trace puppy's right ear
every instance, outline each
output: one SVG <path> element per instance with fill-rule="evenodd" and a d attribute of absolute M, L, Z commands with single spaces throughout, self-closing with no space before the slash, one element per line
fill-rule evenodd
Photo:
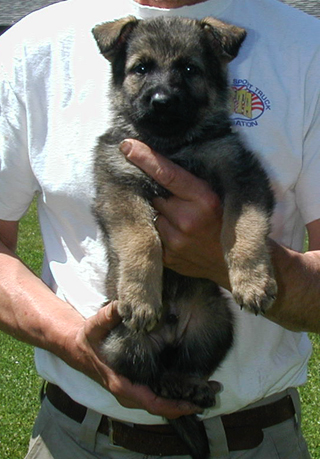
<path fill-rule="evenodd" d="M 117 53 L 127 42 L 128 38 L 132 31 L 138 24 L 138 20 L 133 16 L 129 16 L 115 21 L 103 23 L 96 26 L 91 30 L 97 42 L 99 48 L 104 57 L 109 60 L 112 61 L 114 57 Z"/>

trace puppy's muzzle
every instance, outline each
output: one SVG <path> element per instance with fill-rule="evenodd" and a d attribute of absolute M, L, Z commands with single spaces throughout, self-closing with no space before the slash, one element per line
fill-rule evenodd
<path fill-rule="evenodd" d="M 157 91 L 151 95 L 150 100 L 150 108 L 157 113 L 161 114 L 170 111 L 178 106 L 179 100 L 178 96 L 174 94 L 167 93 L 163 91 Z"/>

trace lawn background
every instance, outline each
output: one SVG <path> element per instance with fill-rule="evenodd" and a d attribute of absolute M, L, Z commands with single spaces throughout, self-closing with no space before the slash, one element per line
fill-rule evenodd
<path fill-rule="evenodd" d="M 0 349 L 1 353 L 0 368 L 0 459 L 23 459 L 26 453 L 31 429 L 39 407 L 39 392 L 41 385 L 41 381 L 34 368 L 32 347 L 19 342 L 0 332 Z M 312 459 L 320 459 L 320 376 L 319 372 L 320 358 L 320 335 L 310 335 L 314 346 L 314 351 L 309 368 L 309 379 L 307 385 L 300 390 L 303 407 L 303 429 L 308 443 Z M 42 255 L 41 238 L 37 222 L 36 206 L 34 202 L 30 210 L 22 221 L 20 229 L 21 233 L 18 251 L 20 256 L 38 275 L 41 271 Z"/>

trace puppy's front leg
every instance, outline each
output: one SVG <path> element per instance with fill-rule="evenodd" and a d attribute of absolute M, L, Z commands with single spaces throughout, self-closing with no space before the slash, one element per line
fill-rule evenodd
<path fill-rule="evenodd" d="M 121 187 L 113 185 L 112 191 L 101 192 L 97 195 L 95 210 L 100 226 L 104 232 L 110 266 L 107 282 L 107 293 L 110 299 L 117 299 L 119 312 L 127 326 L 134 330 L 143 330 L 150 331 L 157 323 L 162 313 L 162 273 L 163 269 L 161 241 L 153 223 L 153 210 L 149 203 L 142 197 L 131 192 Z"/>
<path fill-rule="evenodd" d="M 232 289 L 232 293 L 237 303 L 256 313 L 261 312 L 265 312 L 272 304 L 276 296 L 277 290 L 277 286 L 274 275 L 267 243 L 267 237 L 270 229 L 269 216 L 267 211 L 264 207 L 252 202 L 240 203 L 235 197 L 228 196 L 225 201 L 224 210 L 224 219 L 222 233 L 222 243 L 224 250 L 225 257 L 229 271 L 229 278 Z"/>

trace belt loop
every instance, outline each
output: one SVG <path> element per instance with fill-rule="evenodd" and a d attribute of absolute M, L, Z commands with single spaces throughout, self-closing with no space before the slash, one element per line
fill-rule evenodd
<path fill-rule="evenodd" d="M 107 417 L 108 426 L 109 430 L 109 440 L 110 444 L 114 445 L 114 434 L 113 423 L 110 417 Z"/>
<path fill-rule="evenodd" d="M 46 390 L 47 382 L 46 380 L 43 380 L 40 391 L 39 395 L 40 399 L 40 403 L 42 403 L 44 399 L 46 394 Z"/>
<path fill-rule="evenodd" d="M 229 450 L 226 436 L 224 427 L 220 416 L 218 416 L 203 420 L 206 431 L 209 443 L 210 451 L 210 456 L 220 458 L 225 457 L 229 455 Z"/>
<path fill-rule="evenodd" d="M 81 424 L 79 432 L 79 441 L 81 445 L 92 451 L 96 450 L 95 449 L 96 437 L 99 426 L 102 418 L 102 414 L 96 412 L 88 408 L 86 414 Z"/>
<path fill-rule="evenodd" d="M 301 426 L 302 415 L 301 410 L 301 403 L 299 393 L 297 389 L 295 388 L 289 388 L 288 390 L 287 388 L 287 393 L 291 398 L 294 406 L 295 412 L 295 420 L 298 426 Z"/>

